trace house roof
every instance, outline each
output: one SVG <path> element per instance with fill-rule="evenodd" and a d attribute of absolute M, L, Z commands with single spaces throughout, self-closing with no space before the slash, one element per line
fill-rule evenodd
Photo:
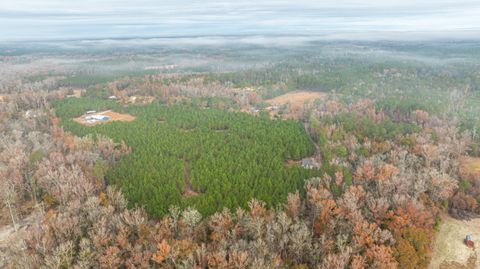
<path fill-rule="evenodd" d="M 308 166 L 319 167 L 319 164 L 315 159 L 311 158 L 303 158 L 301 162 L 302 166 Z"/>

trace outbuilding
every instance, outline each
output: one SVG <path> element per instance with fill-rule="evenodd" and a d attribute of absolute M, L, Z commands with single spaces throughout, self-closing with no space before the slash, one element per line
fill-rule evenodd
<path fill-rule="evenodd" d="M 472 238 L 472 235 L 468 234 L 464 240 L 464 241 L 467 246 L 467 247 L 472 248 L 474 248 L 474 242 Z"/>
<path fill-rule="evenodd" d="M 110 117 L 105 115 L 92 115 L 91 118 L 97 120 L 106 121 L 110 119 Z"/>
<path fill-rule="evenodd" d="M 318 169 L 320 168 L 320 164 L 313 158 L 303 158 L 301 162 L 302 167 L 306 168 L 307 169 Z"/>

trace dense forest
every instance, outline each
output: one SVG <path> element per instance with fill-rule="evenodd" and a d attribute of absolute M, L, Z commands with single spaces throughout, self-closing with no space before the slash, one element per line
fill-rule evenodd
<path fill-rule="evenodd" d="M 103 110 L 118 107 L 116 102 L 98 101 L 87 99 L 68 99 L 55 103 L 56 112 L 61 118 L 64 129 L 80 136 L 101 134 L 110 137 L 118 142 L 123 141 L 133 149 L 133 153 L 123 158 L 107 175 L 108 183 L 120 186 L 131 202 L 144 206 L 148 212 L 158 216 L 163 216 L 171 205 L 178 205 L 184 208 L 192 205 L 204 214 L 211 214 L 226 207 L 232 209 L 246 206 L 248 201 L 254 197 L 266 202 L 270 207 L 285 201 L 288 192 L 301 188 L 304 179 L 314 176 L 314 172 L 298 167 L 286 167 L 285 162 L 290 159 L 297 160 L 313 154 L 314 148 L 300 123 L 291 121 L 274 121 L 264 117 L 256 117 L 241 113 L 235 113 L 217 109 L 202 109 L 184 105 L 167 106 L 156 104 L 141 106 L 131 106 L 121 110 L 137 117 L 135 121 L 126 123 L 115 122 L 110 124 L 86 127 L 72 121 L 71 117 L 92 109 Z M 191 197 L 182 197 L 185 191 L 186 177 L 190 180 L 192 190 L 198 194 Z"/>

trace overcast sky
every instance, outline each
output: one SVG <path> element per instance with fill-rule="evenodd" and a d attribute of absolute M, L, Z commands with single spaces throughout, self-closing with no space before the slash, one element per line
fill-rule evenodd
<path fill-rule="evenodd" d="M 66 39 L 149 37 L 206 35 L 319 35 L 331 38 L 386 38 L 392 37 L 425 38 L 431 37 L 444 38 L 480 37 L 480 0 L 308 0 L 283 1 L 251 0 L 222 1 L 218 0 L 187 1 L 183 0 L 21 0 L 0 0 L 0 41 Z"/>

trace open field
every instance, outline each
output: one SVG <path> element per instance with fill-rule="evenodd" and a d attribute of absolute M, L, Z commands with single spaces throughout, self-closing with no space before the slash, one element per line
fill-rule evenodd
<path fill-rule="evenodd" d="M 278 96 L 272 99 L 266 100 L 267 103 L 274 105 L 279 105 L 290 104 L 292 108 L 292 109 L 297 108 L 298 109 L 302 107 L 303 107 L 304 103 L 307 102 L 311 102 L 315 100 L 316 99 L 320 99 L 325 98 L 326 94 L 322 92 L 294 91 L 296 92 L 290 92 L 280 96 Z"/>
<path fill-rule="evenodd" d="M 434 245 L 433 256 L 429 268 L 432 269 L 436 269 L 440 268 L 445 269 L 464 268 L 469 269 L 480 268 L 480 261 L 476 258 L 480 256 L 480 250 L 479 246 L 480 242 L 480 219 L 464 220 L 458 220 L 445 215 L 439 232 L 438 233 Z M 475 249 L 471 249 L 466 246 L 463 241 L 467 234 L 471 234 L 476 245 Z"/>
<path fill-rule="evenodd" d="M 119 113 L 109 110 L 97 113 L 94 115 L 107 116 L 111 119 L 104 121 L 100 120 L 93 122 L 87 122 L 85 118 L 85 115 L 79 116 L 81 117 L 74 118 L 74 121 L 86 126 L 92 126 L 103 123 L 108 123 L 114 121 L 124 121 L 129 122 L 135 120 L 135 117 L 129 114 L 123 114 Z"/>
<path fill-rule="evenodd" d="M 320 92 L 296 91 L 294 92 L 290 92 L 265 101 L 271 105 L 279 107 L 285 105 L 289 105 L 288 110 L 289 112 L 283 115 L 283 119 L 299 119 L 302 115 L 302 109 L 305 103 L 311 104 L 314 100 L 319 99 L 323 99 L 327 94 Z M 277 108 L 270 110 L 270 115 L 273 116 L 277 114 Z"/>

